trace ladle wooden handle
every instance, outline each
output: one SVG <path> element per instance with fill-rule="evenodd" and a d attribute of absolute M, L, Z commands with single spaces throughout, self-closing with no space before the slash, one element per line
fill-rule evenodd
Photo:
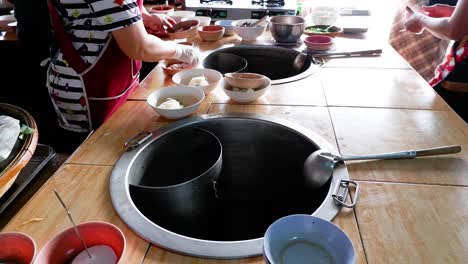
<path fill-rule="evenodd" d="M 457 153 L 461 151 L 461 146 L 457 145 L 453 145 L 451 146 L 447 146 L 427 149 L 408 151 L 397 152 L 391 153 L 386 153 L 370 155 L 350 156 L 338 156 L 334 158 L 335 161 L 358 160 L 363 160 L 386 159 L 409 159 L 417 157 L 426 156 L 439 155 Z"/>
<path fill-rule="evenodd" d="M 383 50 L 379 49 L 375 49 L 377 50 L 364 50 L 360 51 L 344 52 L 335 52 L 323 53 L 319 53 L 313 54 L 315 53 L 310 53 L 311 56 L 318 57 L 339 56 L 337 55 L 344 56 L 363 55 L 372 55 L 381 54 Z"/>
<path fill-rule="evenodd" d="M 461 146 L 459 145 L 454 145 L 450 146 L 447 146 L 435 148 L 426 149 L 420 150 L 416 150 L 416 157 L 424 156 L 439 155 L 448 154 L 457 153 L 461 152 Z"/>

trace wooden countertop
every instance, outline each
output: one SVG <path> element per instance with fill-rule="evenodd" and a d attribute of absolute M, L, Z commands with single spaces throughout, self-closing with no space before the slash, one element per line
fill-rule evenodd
<path fill-rule="evenodd" d="M 458 144 L 462 145 L 463 153 L 414 160 L 347 162 L 350 178 L 361 182 L 361 196 L 355 209 L 343 209 L 333 221 L 350 236 L 357 253 L 357 263 L 463 263 L 468 257 L 468 200 L 463 198 L 468 197 L 468 125 L 450 109 L 432 89 L 384 40 L 375 42 L 359 39 L 337 38 L 337 46 L 351 49 L 371 45 L 384 50 L 382 57 L 336 59 L 330 61 L 309 78 L 289 84 L 274 86 L 266 96 L 251 104 L 239 105 L 229 100 L 220 89 L 207 96 L 197 114 L 231 112 L 251 112 L 277 116 L 294 121 L 316 132 L 335 145 L 341 154 L 361 154 Z M 155 129 L 170 122 L 160 117 L 145 103 L 147 95 L 153 91 L 173 84 L 170 78 L 165 77 L 160 68 L 156 67 L 122 107 L 85 142 L 9 223 L 2 231 L 21 231 L 33 236 L 39 250 L 48 239 L 69 226 L 68 220 L 53 194 L 53 187 L 60 192 L 78 222 L 97 220 L 114 223 L 122 229 L 127 239 L 127 248 L 123 263 L 264 263 L 261 257 L 225 261 L 198 259 L 166 251 L 143 240 L 126 227 L 114 211 L 109 197 L 108 182 L 113 166 L 124 150 L 123 143 L 138 132 Z M 239 43 L 239 39 L 233 36 L 214 43 L 201 43 L 198 38 L 193 39 L 204 54 L 210 50 Z"/>

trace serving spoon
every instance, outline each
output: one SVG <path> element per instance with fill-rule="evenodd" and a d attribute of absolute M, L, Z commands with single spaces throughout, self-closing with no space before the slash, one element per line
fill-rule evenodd
<path fill-rule="evenodd" d="M 342 56 L 349 57 L 356 56 L 371 55 L 376 56 L 374 55 L 379 55 L 383 52 L 380 48 L 375 50 L 364 50 L 360 51 L 344 52 L 336 52 L 316 53 L 300 52 L 295 58 L 293 62 L 293 65 L 294 69 L 299 70 L 303 69 L 304 66 L 308 64 L 307 61 L 311 61 L 311 57 L 321 57 Z"/>
<path fill-rule="evenodd" d="M 335 166 L 339 161 L 358 160 L 366 160 L 389 159 L 412 159 L 417 157 L 439 155 L 457 153 L 461 151 L 461 146 L 457 145 L 453 145 L 451 146 L 447 146 L 434 148 L 388 153 L 366 155 L 354 156 L 342 156 L 336 155 L 320 150 L 315 151 L 305 160 L 303 171 L 306 185 L 312 189 L 317 189 L 323 186 L 331 177 Z"/>

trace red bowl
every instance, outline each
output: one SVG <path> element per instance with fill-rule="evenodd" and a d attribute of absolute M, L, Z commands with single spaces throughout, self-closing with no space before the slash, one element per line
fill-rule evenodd
<path fill-rule="evenodd" d="M 64 264 L 69 263 L 80 253 L 85 250 L 76 234 L 73 227 L 72 227 L 63 231 L 47 242 L 47 244 L 41 249 L 34 262 L 36 264 L 47 264 L 51 263 L 58 264 Z M 117 261 L 119 261 L 124 253 L 126 242 L 124 235 L 119 228 L 112 224 L 104 222 L 89 222 L 78 225 L 77 227 L 83 239 L 88 247 L 103 245 L 109 246 L 114 252 L 117 257 Z"/>
<path fill-rule="evenodd" d="M 27 235 L 23 233 L 15 232 L 6 232 L 4 233 L 0 233 L 0 262 L 13 263 L 28 264 L 32 263 L 35 255 L 36 249 L 35 243 L 32 238 Z"/>
<path fill-rule="evenodd" d="M 225 28 L 221 26 L 217 25 L 212 25 L 208 26 L 204 26 L 198 29 L 199 36 L 205 41 L 216 41 L 222 39 L 223 36 L 225 31 Z"/>
<path fill-rule="evenodd" d="M 333 38 L 328 36 L 318 35 L 313 35 L 315 36 L 310 36 L 304 39 L 304 42 L 308 49 L 313 50 L 327 50 L 331 48 L 333 44 Z"/>
<path fill-rule="evenodd" d="M 174 9 L 174 8 L 170 6 L 164 5 L 157 5 L 159 6 L 154 6 L 150 8 L 150 13 L 165 14 L 167 14 L 175 10 Z"/>

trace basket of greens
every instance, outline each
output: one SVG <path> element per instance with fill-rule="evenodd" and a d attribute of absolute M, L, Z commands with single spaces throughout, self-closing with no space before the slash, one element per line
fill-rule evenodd
<path fill-rule="evenodd" d="M 28 112 L 23 109 L 13 105 L 2 103 L 0 103 L 0 197 L 9 189 L 16 179 L 20 171 L 24 168 L 31 158 L 36 148 L 38 139 L 38 133 L 37 126 L 33 118 Z"/>

